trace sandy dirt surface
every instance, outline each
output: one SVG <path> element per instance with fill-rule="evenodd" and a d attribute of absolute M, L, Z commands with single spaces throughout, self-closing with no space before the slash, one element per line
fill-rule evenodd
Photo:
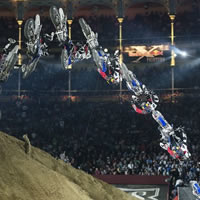
<path fill-rule="evenodd" d="M 60 160 L 55 159 L 47 153 L 39 149 L 32 147 L 30 155 L 25 153 L 25 143 L 15 138 L 1 132 L 0 133 L 0 200 L 132 200 L 136 199 L 114 187 L 103 182 L 87 174 L 80 170 L 78 170 Z"/>

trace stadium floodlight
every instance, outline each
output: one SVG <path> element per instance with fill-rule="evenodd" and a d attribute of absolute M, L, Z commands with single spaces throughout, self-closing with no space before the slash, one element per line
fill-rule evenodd
<path fill-rule="evenodd" d="M 183 57 L 187 57 L 188 55 L 189 54 L 185 51 L 183 51 L 176 47 L 173 47 L 174 53 L 177 55 L 179 55 Z"/>
<path fill-rule="evenodd" d="M 182 55 L 180 56 L 186 57 L 188 55 L 186 51 L 182 51 L 180 54 Z"/>

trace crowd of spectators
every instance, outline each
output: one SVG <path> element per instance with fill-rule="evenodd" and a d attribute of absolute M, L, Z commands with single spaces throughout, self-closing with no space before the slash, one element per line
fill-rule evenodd
<path fill-rule="evenodd" d="M 141 15 L 136 15 L 134 19 L 130 19 L 126 17 L 123 24 L 123 36 L 125 40 L 125 44 L 131 44 L 129 43 L 135 44 L 156 42 L 159 43 L 164 42 L 168 42 L 168 37 L 170 34 L 170 21 L 169 16 L 165 13 L 152 12 L 152 13 L 143 16 Z"/>
<path fill-rule="evenodd" d="M 125 102 L 121 103 L 97 102 L 99 103 L 86 102 L 72 103 L 70 106 L 67 102 L 55 101 L 47 98 L 42 100 L 36 97 L 29 100 L 25 100 L 0 103 L 1 117 L 0 124 L 1 130 L 22 139 L 23 134 L 27 133 L 33 145 L 38 147 L 50 153 L 54 156 L 61 159 L 75 167 L 83 170 L 91 174 L 115 174 L 164 175 L 174 175 L 174 184 L 179 177 L 186 182 L 193 179 L 199 180 L 200 170 L 199 156 L 200 146 L 198 142 L 200 133 L 199 134 L 200 127 L 198 120 L 200 116 L 199 105 L 195 104 L 196 98 L 180 98 L 177 103 L 161 103 L 158 108 L 164 115 L 166 119 L 176 127 L 180 125 L 185 126 L 185 130 L 188 136 L 188 145 L 192 156 L 190 160 L 186 161 L 181 165 L 178 161 L 174 160 L 163 150 L 159 146 L 159 131 L 157 130 L 158 124 L 154 121 L 150 115 L 146 116 L 136 114 L 131 108 L 130 104 Z"/>
<path fill-rule="evenodd" d="M 124 45 L 129 44 L 160 43 L 168 43 L 171 32 L 171 22 L 168 13 L 158 12 L 151 12 L 147 14 L 138 14 L 133 18 L 128 17 L 130 16 L 125 16 L 123 23 L 123 41 Z M 116 16 L 106 16 L 102 15 L 100 16 L 83 16 L 94 31 L 98 33 L 101 44 L 112 47 L 118 45 L 119 33 L 119 24 Z M 175 21 L 175 33 L 177 41 L 191 41 L 191 36 L 193 40 L 198 38 L 200 33 L 198 27 L 199 22 L 200 24 L 200 18 L 198 10 L 194 11 L 186 11 L 181 13 L 177 13 Z M 81 17 L 73 19 L 72 28 L 72 39 L 76 41 L 85 41 L 78 20 Z M 51 22 L 49 18 L 44 18 L 42 21 L 44 25 L 44 32 L 49 32 L 53 31 Z"/>
<path fill-rule="evenodd" d="M 129 44 L 154 43 L 169 42 L 170 30 L 170 19 L 168 13 L 158 12 L 151 12 L 145 13 L 143 14 L 138 14 L 133 18 L 128 17 L 130 16 L 125 16 L 123 23 L 123 40 L 124 44 Z M 83 16 L 87 21 L 94 31 L 98 33 L 101 44 L 112 47 L 118 45 L 119 31 L 119 24 L 117 20 L 116 16 L 106 16 L 102 15 L 100 16 Z M 179 40 L 183 41 L 187 40 L 191 41 L 192 36 L 192 40 L 197 39 L 200 33 L 198 27 L 199 22 L 200 24 L 200 18 L 198 10 L 194 10 L 192 11 L 187 11 L 176 14 L 175 25 L 175 30 L 176 40 L 179 41 Z M 18 27 L 16 19 L 12 17 L 0 17 L 1 26 L 0 41 L 3 44 L 8 37 L 12 37 L 16 39 L 18 38 Z M 79 18 L 74 17 L 72 25 L 72 39 L 76 41 L 86 41 L 82 33 L 78 20 Z M 53 25 L 49 17 L 41 16 L 41 24 L 43 24 L 43 33 L 51 33 L 54 29 Z"/>
<path fill-rule="evenodd" d="M 98 33 L 98 38 L 101 44 L 102 45 L 106 47 L 114 47 L 118 45 L 119 41 L 118 42 L 119 35 L 118 33 L 119 27 L 117 19 L 115 16 L 107 16 L 91 17 L 86 17 L 82 16 L 91 27 L 94 32 Z M 72 25 L 72 31 L 73 39 L 78 41 L 81 40 L 85 40 L 85 37 L 84 39 L 82 31 L 78 22 L 78 20 L 79 18 L 75 18 L 74 21 L 74 23 Z"/>
<path fill-rule="evenodd" d="M 49 58 L 45 59 L 41 59 L 35 71 L 26 79 L 21 79 L 21 90 L 40 92 L 40 91 L 47 92 L 59 91 L 64 90 L 68 90 L 69 78 L 69 72 L 61 68 L 60 59 L 57 60 L 53 58 Z M 101 77 L 97 71 L 94 61 L 92 59 L 85 61 L 81 62 L 74 65 L 71 71 L 71 90 L 76 91 L 84 92 L 85 91 L 91 91 L 93 92 L 103 90 L 107 91 L 109 90 L 113 91 L 115 90 L 119 90 L 119 85 L 110 85 L 104 80 Z M 127 67 L 135 74 L 137 78 L 149 88 L 153 89 L 164 90 L 171 88 L 171 68 L 169 63 L 165 63 L 161 64 L 156 63 L 154 64 L 127 64 Z M 199 77 L 200 69 L 197 64 L 197 66 L 193 66 L 191 61 L 189 64 L 183 64 L 177 65 L 174 69 L 174 84 L 176 88 L 182 88 L 199 89 L 200 82 Z M 2 84 L 3 92 L 6 90 L 17 90 L 18 86 L 18 70 L 14 70 L 6 83 Z M 122 89 L 127 90 L 127 88 L 124 83 Z"/>
<path fill-rule="evenodd" d="M 175 103 L 161 103 L 159 109 L 170 123 L 173 123 L 175 127 L 180 125 L 184 126 L 189 139 L 188 143 L 192 156 L 191 160 L 185 161 L 181 166 L 178 161 L 174 160 L 163 150 L 159 146 L 159 133 L 156 122 L 149 116 L 145 116 L 137 115 L 131 108 L 129 103 L 88 102 L 70 103 L 49 98 L 49 91 L 64 90 L 68 89 L 69 74 L 61 68 L 59 63 L 54 58 L 42 59 L 41 60 L 35 72 L 26 80 L 21 80 L 21 89 L 31 91 L 34 96 L 22 100 L 1 102 L 0 107 L 0 124 L 1 130 L 22 139 L 23 134 L 28 133 L 30 139 L 32 144 L 50 153 L 54 156 L 61 159 L 75 167 L 83 170 L 91 174 L 113 174 L 168 175 L 173 177 L 173 186 L 178 178 L 186 182 L 196 179 L 199 182 L 200 165 L 199 161 L 200 145 L 198 144 L 200 127 L 198 122 L 200 115 L 200 106 L 196 103 L 198 96 L 190 97 L 179 97 Z M 124 44 L 129 43 L 160 41 L 165 42 L 169 42 L 170 24 L 169 16 L 165 13 L 158 13 L 154 12 L 144 16 L 138 14 L 133 20 L 126 17 L 123 23 L 123 30 Z M 86 69 L 73 67 L 71 74 L 71 89 L 79 91 L 117 90 L 118 86 L 109 86 L 99 75 L 96 71 L 93 60 L 87 60 L 84 64 L 92 67 Z M 133 71 L 141 82 L 145 83 L 149 88 L 160 89 L 166 89 L 171 87 L 171 71 L 169 64 L 155 65 L 136 65 L 133 69 Z M 86 17 L 87 21 L 91 26 L 94 31 L 99 33 L 99 37 L 101 44 L 107 47 L 115 46 L 118 42 L 118 23 L 115 16 L 111 17 L 100 16 L 102 17 Z M 177 15 L 175 25 L 177 40 L 184 38 L 190 38 L 199 34 L 198 25 L 200 21 L 198 12 L 192 12 Z M 175 75 L 175 87 L 199 89 L 199 80 L 198 75 L 200 69 L 197 64 L 193 65 L 176 66 L 174 69 Z M 1 17 L 0 21 L 2 28 L 0 35 L 0 43 L 5 44 L 8 36 L 17 39 L 17 24 L 15 19 Z M 16 70 L 5 84 L 2 85 L 3 89 L 3 95 L 5 95 L 7 90 L 17 89 L 18 73 Z M 78 21 L 75 17 L 72 27 L 72 38 L 77 41 L 84 40 Z M 49 33 L 54 30 L 49 18 L 42 18 L 43 28 L 43 33 Z M 40 99 L 39 92 L 45 92 L 46 98 Z M 50 63 L 48 59 L 52 59 Z"/>
<path fill-rule="evenodd" d="M 0 35 L 0 41 L 1 47 L 7 43 L 7 39 L 10 37 L 16 39 L 18 38 L 18 25 L 16 19 L 12 17 L 2 17 L 1 15 L 0 20 L 0 24 L 1 28 Z"/>

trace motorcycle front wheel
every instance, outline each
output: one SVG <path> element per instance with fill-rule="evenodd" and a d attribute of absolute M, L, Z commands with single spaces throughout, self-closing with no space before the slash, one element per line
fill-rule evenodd
<path fill-rule="evenodd" d="M 24 27 L 24 35 L 27 40 L 30 41 L 34 36 L 35 23 L 33 18 L 31 18 L 27 20 Z"/>
<path fill-rule="evenodd" d="M 53 6 L 52 6 L 49 11 L 50 16 L 51 20 L 54 25 L 55 28 L 57 29 L 57 28 L 60 24 L 60 15 L 58 10 L 57 7 Z"/>

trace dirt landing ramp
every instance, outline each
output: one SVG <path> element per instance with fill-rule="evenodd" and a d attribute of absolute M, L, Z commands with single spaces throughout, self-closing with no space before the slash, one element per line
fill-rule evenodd
<path fill-rule="evenodd" d="M 132 200 L 136 199 L 114 187 L 96 179 L 80 170 L 77 170 L 61 161 L 55 159 L 45 152 L 33 147 L 29 153 L 25 153 L 25 143 L 12 137 L 0 132 L 0 200 Z"/>

